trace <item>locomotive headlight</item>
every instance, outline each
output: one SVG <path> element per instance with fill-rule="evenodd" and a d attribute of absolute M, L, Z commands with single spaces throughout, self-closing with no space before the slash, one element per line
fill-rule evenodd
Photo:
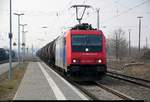
<path fill-rule="evenodd" d="M 79 63 L 79 59 L 72 59 L 72 63 L 77 63 L 75 64 Z"/>
<path fill-rule="evenodd" d="M 78 61 L 74 59 L 73 58 L 73 63 L 76 63 Z"/>
<path fill-rule="evenodd" d="M 100 59 L 96 62 L 101 63 L 103 61 Z"/>

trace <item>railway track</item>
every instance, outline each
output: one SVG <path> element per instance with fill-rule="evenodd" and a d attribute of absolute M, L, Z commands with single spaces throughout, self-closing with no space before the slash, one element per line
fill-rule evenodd
<path fill-rule="evenodd" d="M 36 58 L 27 58 L 29 59 L 24 59 L 24 61 L 29 61 L 27 62 L 31 61 L 29 62 L 36 62 L 40 60 Z M 9 63 L 9 60 L 2 60 L 4 61 L 0 61 L 0 64 Z M 12 62 L 17 62 L 19 60 L 17 59 L 12 59 Z"/>
<path fill-rule="evenodd" d="M 52 66 L 48 65 L 56 72 L 60 74 L 58 75 L 60 75 L 68 81 L 75 86 L 80 90 L 91 99 L 94 100 L 134 100 L 134 99 L 117 91 L 113 89 L 109 88 L 104 85 L 101 84 L 97 82 L 92 81 L 94 82 L 84 82 L 86 83 L 82 82 L 75 82 L 65 77 L 60 71 L 56 70 L 54 66 Z"/>
<path fill-rule="evenodd" d="M 53 66 L 50 66 L 52 69 L 58 73 L 64 78 L 79 89 L 80 90 L 92 100 L 134 100 L 138 97 L 135 97 L 136 94 L 134 96 L 134 92 L 135 93 L 138 93 L 137 89 L 135 92 L 133 88 L 133 92 L 131 89 L 131 93 L 127 91 L 129 89 L 127 88 L 127 90 L 125 91 L 126 88 L 124 88 L 121 91 L 119 88 L 119 90 L 113 87 L 112 88 L 113 84 L 116 86 L 116 83 L 112 83 L 111 85 L 107 84 L 109 83 L 111 83 L 110 80 L 112 78 L 113 78 L 115 77 L 111 77 L 109 76 L 105 79 L 104 77 L 104 79 L 107 83 L 106 85 L 106 83 L 101 82 L 101 80 L 98 82 L 99 81 L 95 82 L 96 81 L 90 82 L 85 83 L 87 84 L 82 84 L 82 82 L 75 82 L 65 77 L 60 71 L 56 70 L 57 69 Z M 127 86 L 130 86 L 130 84 L 127 84 Z M 146 90 L 142 90 L 146 93 L 148 93 L 144 91 Z M 140 99 L 144 99 L 142 98 L 137 98 Z M 143 96 L 147 95 L 149 94 L 146 94 Z M 117 82 L 121 83 L 120 81 Z M 133 84 L 132 82 L 131 87 Z M 126 84 L 125 85 L 124 87 L 126 87 Z M 118 79 L 118 78 L 114 78 L 116 79 Z M 143 98 L 146 99 L 148 98 Z M 123 80 L 122 78 L 121 80 Z M 125 82 L 127 82 L 126 80 Z M 143 88 L 145 88 L 144 86 Z"/>
<path fill-rule="evenodd" d="M 107 75 L 111 77 L 119 79 L 132 83 L 145 87 L 150 89 L 150 81 L 148 80 L 143 79 L 129 76 L 117 73 L 116 72 L 108 71 L 106 75 Z"/>
<path fill-rule="evenodd" d="M 10 61 L 8 60 L 2 60 L 1 62 L 0 60 L 0 64 L 8 63 Z M 18 60 L 16 59 L 12 59 L 12 62 L 16 62 Z"/>
<path fill-rule="evenodd" d="M 99 83 L 100 82 L 90 82 L 89 84 L 89 82 L 85 84 L 81 84 L 72 82 L 70 82 L 82 91 L 92 99 L 95 100 L 135 100 L 135 99 L 122 93 L 118 91 L 108 87 L 104 85 Z"/>
<path fill-rule="evenodd" d="M 4 61 L 0 61 L 0 64 L 7 63 L 9 61 L 7 60 L 2 60 Z"/>

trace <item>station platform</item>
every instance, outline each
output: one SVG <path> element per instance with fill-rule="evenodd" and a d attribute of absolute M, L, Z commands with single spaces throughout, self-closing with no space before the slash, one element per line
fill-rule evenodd
<path fill-rule="evenodd" d="M 25 74 L 17 91 L 13 99 L 14 100 L 89 100 L 89 98 L 83 93 L 74 86 L 73 86 L 63 78 L 50 68 L 45 63 L 41 62 L 30 62 L 28 66 Z"/>

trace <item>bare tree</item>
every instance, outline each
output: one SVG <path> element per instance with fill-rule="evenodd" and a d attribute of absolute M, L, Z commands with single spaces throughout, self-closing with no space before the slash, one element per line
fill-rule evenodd
<path fill-rule="evenodd" d="M 112 38 L 108 39 L 110 40 L 107 39 L 107 52 L 108 50 L 107 54 L 110 55 L 117 57 L 115 58 L 119 60 L 120 60 L 127 55 L 128 51 L 128 43 L 126 39 L 125 38 L 125 31 L 124 31 L 120 28 L 116 30 L 115 30 L 113 34 Z"/>

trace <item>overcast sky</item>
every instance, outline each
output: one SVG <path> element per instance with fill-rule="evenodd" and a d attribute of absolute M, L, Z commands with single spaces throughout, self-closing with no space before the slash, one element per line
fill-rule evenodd
<path fill-rule="evenodd" d="M 31 47 L 33 43 L 33 45 L 40 48 L 61 34 L 61 32 L 67 30 L 69 26 L 70 27 L 78 23 L 75 18 L 75 9 L 71 8 L 70 7 L 75 4 L 86 4 L 90 5 L 94 8 L 92 9 L 87 9 L 87 10 L 84 17 L 82 22 L 86 22 L 91 23 L 95 28 L 97 23 L 96 14 L 96 8 L 100 8 L 100 26 L 107 38 L 111 37 L 112 34 L 115 29 L 122 28 L 126 33 L 126 37 L 128 40 L 128 29 L 131 29 L 131 45 L 134 46 L 138 46 L 138 20 L 137 16 L 143 16 L 142 20 L 141 45 L 144 46 L 146 37 L 148 38 L 148 43 L 150 48 L 150 0 L 12 0 L 12 3 L 13 13 L 24 13 L 25 15 L 21 17 L 21 24 L 29 24 L 25 27 L 25 31 L 29 31 L 26 34 L 26 39 L 27 47 Z M 9 0 L 0 0 L 0 47 L 9 47 L 8 33 L 9 31 Z M 18 24 L 17 20 L 17 16 L 13 15 L 13 42 L 17 42 L 18 38 L 17 25 Z M 43 26 L 47 26 L 47 28 L 42 28 Z M 104 29 L 103 26 L 107 26 Z"/>

